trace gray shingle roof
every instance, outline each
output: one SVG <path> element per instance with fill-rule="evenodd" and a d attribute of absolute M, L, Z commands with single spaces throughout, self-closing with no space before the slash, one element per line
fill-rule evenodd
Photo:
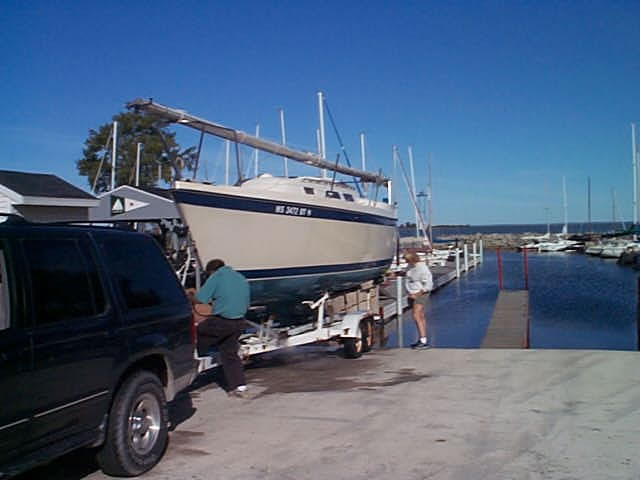
<path fill-rule="evenodd" d="M 96 197 L 78 188 L 56 176 L 51 174 L 30 173 L 4 170 L 0 170 L 0 184 L 9 189 L 23 196 L 89 199 L 96 199 Z"/>

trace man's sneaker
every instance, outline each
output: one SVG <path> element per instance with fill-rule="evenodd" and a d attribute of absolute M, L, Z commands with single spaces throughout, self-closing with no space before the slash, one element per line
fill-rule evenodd
<path fill-rule="evenodd" d="M 241 390 L 236 388 L 236 389 L 229 391 L 228 394 L 231 398 L 232 397 L 244 399 L 249 399 L 250 397 L 248 390 L 246 389 Z"/>
<path fill-rule="evenodd" d="M 418 341 L 412 344 L 411 343 L 411 348 L 415 350 L 423 350 L 430 349 L 431 347 L 431 345 L 427 342 L 421 342 L 419 339 Z"/>

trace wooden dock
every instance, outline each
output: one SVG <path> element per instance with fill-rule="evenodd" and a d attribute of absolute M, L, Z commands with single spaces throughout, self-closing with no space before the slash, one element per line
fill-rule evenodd
<path fill-rule="evenodd" d="M 529 294 L 528 290 L 500 290 L 496 303 L 493 314 L 482 344 L 482 348 L 528 348 L 529 344 L 528 328 L 529 314 Z"/>

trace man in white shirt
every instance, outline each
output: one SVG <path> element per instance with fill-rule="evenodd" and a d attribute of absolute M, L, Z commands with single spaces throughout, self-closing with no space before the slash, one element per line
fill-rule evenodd
<path fill-rule="evenodd" d="M 414 349 L 427 349 L 431 347 L 427 339 L 425 309 L 424 311 L 427 300 L 427 294 L 432 290 L 433 286 L 432 274 L 426 264 L 420 260 L 419 256 L 415 252 L 411 252 L 404 255 L 404 259 L 408 262 L 409 268 L 406 273 L 405 282 L 405 287 L 408 293 L 410 306 L 412 307 L 412 315 L 417 327 L 419 337 L 418 341 L 410 346 Z"/>

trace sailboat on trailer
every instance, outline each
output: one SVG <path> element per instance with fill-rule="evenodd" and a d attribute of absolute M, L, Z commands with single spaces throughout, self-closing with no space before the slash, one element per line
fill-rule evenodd
<path fill-rule="evenodd" d="M 215 258 L 220 258 L 249 279 L 253 304 L 264 305 L 273 311 L 287 311 L 304 300 L 314 299 L 326 291 L 346 289 L 377 278 L 390 266 L 397 245 L 396 208 L 391 202 L 391 181 L 380 175 L 328 162 L 319 155 L 299 151 L 194 116 L 150 101 L 138 99 L 127 105 L 172 122 L 293 160 L 334 172 L 334 179 L 318 177 L 277 177 L 265 174 L 230 185 L 215 185 L 190 181 L 175 181 L 172 191 L 178 209 L 192 236 L 202 265 Z M 387 200 L 381 201 L 364 197 L 353 186 L 335 181 L 335 173 L 341 173 L 374 185 L 374 191 L 381 187 L 387 190 Z"/>

